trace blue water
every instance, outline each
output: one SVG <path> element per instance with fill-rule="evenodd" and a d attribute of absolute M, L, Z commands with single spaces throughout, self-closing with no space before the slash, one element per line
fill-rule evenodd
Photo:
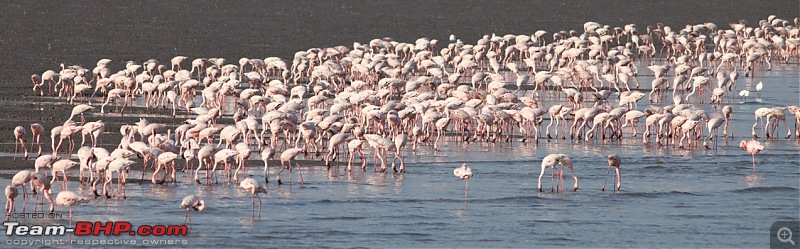
<path fill-rule="evenodd" d="M 127 199 L 94 198 L 89 204 L 74 207 L 75 221 L 130 221 L 135 225 L 182 225 L 184 211 L 177 206 L 185 195 L 195 194 L 206 200 L 207 210 L 192 213 L 193 221 L 187 237 L 170 237 L 165 239 L 186 239 L 187 247 L 229 247 L 234 244 L 292 247 L 535 247 L 768 247 L 769 228 L 774 221 L 799 219 L 800 139 L 762 140 L 767 149 L 756 156 L 757 174 L 752 173 L 750 156 L 738 148 L 738 141 L 749 138 L 753 110 L 759 107 L 784 105 L 798 100 L 797 67 L 780 65 L 756 80 L 767 84 L 760 99 L 748 103 L 732 102 L 735 111 L 731 129 L 737 139 L 720 139 L 718 150 L 644 146 L 639 138 L 626 137 L 620 141 L 575 142 L 543 139 L 538 145 L 518 142 L 490 144 L 445 140 L 440 151 L 424 146 L 416 152 L 406 151 L 407 173 L 373 173 L 371 159 L 366 172 L 345 173 L 344 166 L 329 172 L 323 167 L 303 167 L 305 185 L 299 185 L 296 173 L 291 185 L 276 186 L 272 176 L 263 205 L 262 219 L 251 219 L 250 194 L 233 185 L 197 185 L 190 174 L 179 173 L 179 184 L 161 186 L 148 183 L 129 183 L 126 188 Z M 580 184 L 578 192 L 549 193 L 550 176 L 543 177 L 546 192 L 537 192 L 536 185 L 541 159 L 549 153 L 564 153 L 572 157 Z M 601 192 L 607 166 L 604 156 L 614 153 L 622 158 L 622 192 Z M 463 162 L 471 167 L 475 175 L 469 182 L 469 192 L 464 194 L 465 182 L 452 175 L 452 170 Z M 56 207 L 65 216 L 60 219 L 18 219 L 22 224 L 68 224 L 66 207 Z M 72 181 L 78 171 L 71 171 L 70 189 L 91 197 L 91 190 Z M 261 161 L 251 162 L 251 176 L 262 181 Z M 573 181 L 565 171 L 565 183 L 570 187 Z M 0 185 L 9 185 L 10 179 L 3 177 Z M 121 236 L 139 241 L 150 238 Z M 2 176 L 12 175 L 14 171 L 1 171 Z M 87 239 L 69 235 L 63 239 Z M 284 181 L 289 182 L 288 174 L 283 173 Z M 4 239 L 22 239 L 5 235 Z M 132 179 L 140 175 L 132 171 Z M 61 188 L 54 185 L 55 194 Z"/>
<path fill-rule="evenodd" d="M 302 167 L 305 184 L 299 186 L 297 173 L 290 185 L 288 173 L 282 176 L 287 185 L 277 186 L 272 175 L 263 202 L 261 218 L 251 218 L 250 194 L 236 186 L 195 184 L 190 173 L 179 173 L 178 185 L 156 185 L 131 181 L 126 188 L 127 199 L 94 198 L 90 203 L 73 207 L 74 221 L 129 221 L 136 225 L 182 225 L 185 211 L 177 206 L 185 195 L 195 194 L 206 200 L 207 208 L 202 212 L 192 212 L 193 222 L 187 236 L 160 238 L 186 240 L 185 248 L 268 247 L 380 247 L 521 248 L 560 247 L 675 247 L 768 248 L 770 227 L 774 221 L 800 219 L 800 139 L 760 140 L 767 149 L 756 156 L 757 175 L 752 172 L 751 156 L 738 148 L 739 141 L 749 139 L 755 108 L 800 105 L 800 71 L 797 64 L 779 64 L 774 59 L 772 71 L 759 70 L 756 79 L 745 78 L 740 66 L 737 91 L 746 86 L 752 92 L 746 103 L 725 97 L 734 110 L 731 128 L 735 138 L 720 138 L 718 150 L 686 149 L 642 145 L 641 137 L 610 141 L 540 140 L 539 144 L 514 142 L 491 144 L 444 140 L 439 151 L 424 145 L 415 153 L 406 147 L 406 174 L 374 173 L 372 159 L 366 172 L 356 171 L 349 175 L 342 165 L 331 172 L 320 166 Z M 322 13 L 337 13 L 333 7 L 310 8 L 317 16 L 307 17 L 307 8 L 286 8 L 288 13 L 260 13 L 272 18 L 311 23 L 325 19 L 324 31 L 263 24 L 245 17 L 237 22 L 217 22 L 224 17 L 239 16 L 225 7 L 204 5 L 187 12 L 177 5 L 165 11 L 179 13 L 172 19 L 155 15 L 165 10 L 151 1 L 133 7 L 117 6 L 106 13 L 89 4 L 52 7 L 62 16 L 39 15 L 38 5 L 6 6 L 15 13 L 28 13 L 29 19 L 2 19 L 17 28 L 27 20 L 35 26 L 57 30 L 36 36 L 28 30 L 12 30 L 10 49 L 25 55 L 9 58 L 9 62 L 41 56 L 15 75 L 9 84 L 29 91 L 28 75 L 42 72 L 62 62 L 68 64 L 81 62 L 90 69 L 95 60 L 109 56 L 118 64 L 131 58 L 141 62 L 152 56 L 167 64 L 171 56 L 189 52 L 206 56 L 226 56 L 231 64 L 241 56 L 270 57 L 289 44 L 335 45 L 317 36 L 367 43 L 369 39 L 400 32 L 409 37 L 440 35 L 440 48 L 447 40 L 438 23 L 453 18 L 425 13 L 409 27 L 344 30 L 345 24 L 358 21 L 326 19 Z M 560 7 L 583 18 L 569 18 L 569 27 L 560 12 L 542 8 L 510 8 L 551 12 L 529 16 L 541 22 L 491 15 L 475 17 L 473 22 L 493 26 L 453 25 L 453 31 L 502 34 L 515 25 L 548 25 L 548 41 L 555 29 L 581 29 L 576 20 L 593 20 L 598 14 L 618 26 L 631 22 L 631 17 L 609 17 L 605 10 Z M 552 153 L 563 153 L 571 156 L 580 185 L 578 192 L 550 192 L 550 177 L 543 177 L 545 192 L 536 191 L 542 157 Z M 632 11 L 639 20 L 662 21 L 678 30 L 688 22 L 706 22 L 706 15 L 715 15 L 717 24 L 726 29 L 724 22 L 735 22 L 740 17 L 723 11 L 695 14 L 705 9 L 677 3 L 677 10 L 691 12 L 665 18 L 654 5 Z M 604 184 L 608 153 L 622 157 L 622 192 L 599 191 Z M 56 212 L 64 215 L 57 219 L 12 219 L 28 225 L 69 224 L 67 207 L 57 207 Z M 465 181 L 454 177 L 451 171 L 465 162 L 476 176 L 469 180 L 469 191 L 465 194 Z M 226 32 L 259 34 L 248 39 L 202 30 L 200 26 L 221 25 Z M 69 189 L 91 197 L 91 188 L 76 184 L 77 169 L 71 170 Z M 56 239 L 135 239 L 139 245 L 154 237 L 87 237 L 65 236 Z M 249 175 L 264 184 L 259 160 L 251 160 Z M 638 78 L 644 88 L 653 79 L 644 65 L 640 65 Z M 116 129 L 106 128 L 106 148 L 119 141 Z M 0 170 L 0 186 L 7 186 L 16 170 Z M 2 248 L 23 247 L 6 242 L 31 237 L 3 236 Z M 60 116 L 20 121 L 19 125 L 64 119 Z M 63 105 L 48 98 L 33 99 L 44 106 Z M 110 113 L 105 120 L 111 128 L 122 123 Z M 78 19 L 96 16 L 110 23 L 90 23 Z M 759 98 L 755 97 L 755 85 L 760 81 L 766 85 Z M 141 164 L 136 164 L 130 178 L 139 178 Z M 761 13 L 761 8 L 740 8 L 733 4 L 727 7 Z M 702 105 L 714 117 L 720 113 L 711 106 Z M 144 114 L 127 115 L 125 120 L 133 122 Z M 11 163 L 9 154 L 0 154 L 0 162 Z M 647 97 L 638 103 L 640 111 L 648 105 Z M 567 172 L 564 183 L 569 187 L 573 182 Z M 30 52 L 16 46 L 20 44 L 33 46 Z M 793 116 L 787 114 L 788 126 L 794 127 Z M 263 10 L 245 5 L 249 13 Z M 102 118 L 92 114 L 86 117 L 91 121 Z M 473 5 L 457 4 L 452 8 L 466 8 Z M 152 4 L 159 10 L 142 11 Z M 780 138 L 787 131 L 781 122 Z M 1 121 L 18 122 L 15 116 Z M 11 125 L 4 131 L 10 140 Z M 202 23 L 185 29 L 186 23 Z M 247 40 L 240 52 L 239 40 Z M 17 200 L 17 212 L 21 207 L 21 195 Z M 59 25 L 49 25 L 48 20 L 57 20 Z M 212 17 L 199 15 L 213 10 Z M 256 50 L 264 54 L 241 54 Z M 153 30 L 156 35 L 140 35 Z M 53 185 L 55 195 L 61 187 Z M 429 34 L 425 28 L 438 29 Z M 165 25 L 151 28 L 150 23 Z M 306 38 L 310 32 L 317 38 Z M 281 55 L 294 53 L 287 49 Z M 29 200 L 28 213 L 34 201 Z"/>

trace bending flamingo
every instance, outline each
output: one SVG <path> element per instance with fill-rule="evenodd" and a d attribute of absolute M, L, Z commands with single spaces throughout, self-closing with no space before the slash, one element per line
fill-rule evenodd
<path fill-rule="evenodd" d="M 180 208 L 185 209 L 187 210 L 186 215 L 184 221 L 185 224 L 187 220 L 187 218 L 190 224 L 191 222 L 190 211 L 193 209 L 198 212 L 203 210 L 205 207 L 205 202 L 195 195 L 189 195 L 184 198 L 183 199 L 180 205 Z"/>

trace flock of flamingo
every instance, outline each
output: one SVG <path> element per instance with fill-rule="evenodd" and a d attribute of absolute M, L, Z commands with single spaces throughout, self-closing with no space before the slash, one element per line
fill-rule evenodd
<path fill-rule="evenodd" d="M 551 33 L 540 30 L 531 35 L 485 35 L 472 46 L 452 35 L 448 45 L 423 37 L 410 44 L 386 38 L 348 45 L 298 51 L 290 63 L 274 56 L 263 59 L 240 58 L 235 65 L 222 58 L 195 58 L 186 70 L 187 56 L 175 56 L 168 65 L 152 58 L 140 64 L 129 60 L 123 69 L 113 73 L 110 59 L 100 59 L 92 70 L 79 66 L 61 66 L 60 71 L 49 70 L 31 77 L 34 95 L 54 96 L 75 106 L 65 123 L 50 129 L 52 153 L 43 155 L 41 137 L 46 132 L 43 124 L 30 124 L 31 146 L 38 145 L 33 170 L 19 171 L 6 188 L 6 212 L 12 212 L 18 187 L 23 189 L 23 213 L 28 195 L 25 184 L 48 200 L 53 211 L 51 186 L 61 174 L 62 180 L 55 204 L 71 207 L 88 199 L 68 190 L 70 169 L 79 167 L 79 184 L 90 185 L 96 196 L 125 198 L 125 182 L 132 168 L 136 167 L 155 184 L 178 184 L 176 163 L 184 159 L 181 171 L 191 175 L 197 183 L 218 184 L 218 168 L 225 183 L 233 182 L 250 192 L 254 217 L 256 196 L 261 210 L 260 193 L 268 192 L 255 178 L 239 179 L 254 151 L 261 154 L 265 184 L 269 184 L 270 162 L 277 153 L 281 164 L 274 178 L 282 185 L 281 172 L 289 170 L 289 183 L 296 168 L 301 185 L 304 181 L 297 155 L 324 161 L 328 168 L 344 154 L 348 175 L 359 156 L 361 171 L 365 171 L 369 160 L 362 151 L 370 148 L 375 172 L 405 171 L 404 153 L 424 148 L 440 151 L 443 138 L 462 143 L 538 143 L 540 139 L 567 139 L 579 143 L 641 136 L 643 144 L 691 149 L 716 149 L 718 129 L 722 126 L 724 139 L 734 137 L 727 129 L 733 113 L 732 105 L 750 94 L 747 86 L 737 85 L 741 72 L 755 80 L 775 63 L 800 62 L 800 21 L 771 16 L 752 25 L 742 20 L 724 29 L 713 23 L 690 24 L 678 30 L 660 23 L 642 28 L 632 24 L 618 28 L 587 21 L 581 33 L 574 30 Z M 740 147 L 751 156 L 755 172 L 755 155 L 765 148 L 757 141 L 759 124 L 765 139 L 778 139 L 778 123 L 782 120 L 790 138 L 792 131 L 786 123 L 786 111 L 795 116 L 795 137 L 799 137 L 797 123 L 800 119 L 798 106 L 775 106 L 756 109 L 751 140 L 741 141 Z M 123 115 L 129 105 L 173 117 L 173 123 L 153 123 L 141 117 L 137 123 L 120 125 L 121 140 L 117 145 L 104 142 L 105 124 L 100 118 L 107 114 Z M 574 180 L 573 192 L 579 187 L 569 155 L 553 153 L 543 158 L 537 188 L 542 192 L 542 177 L 550 167 L 554 190 L 557 174 L 563 182 L 563 169 L 568 168 Z M 21 148 L 28 160 L 27 128 L 19 125 L 15 130 L 15 158 Z M 608 155 L 608 174 L 614 167 L 614 191 L 621 190 L 620 156 Z M 201 211 L 206 203 L 192 194 L 180 202 L 190 222 L 189 210 Z M 472 178 L 472 170 L 464 164 L 453 173 L 462 180 Z M 639 80 L 652 80 L 649 93 L 640 88 Z M 641 110 L 637 103 L 646 96 L 652 105 Z M 642 135 L 637 131 L 641 118 L 645 120 Z M 117 188 L 110 184 L 116 171 Z M 74 137 L 83 136 L 77 146 Z"/>

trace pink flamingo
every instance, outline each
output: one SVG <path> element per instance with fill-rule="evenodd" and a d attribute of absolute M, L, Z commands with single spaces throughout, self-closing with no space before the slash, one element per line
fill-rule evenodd
<path fill-rule="evenodd" d="M 52 168 L 52 164 L 57 161 L 61 159 L 61 157 L 60 156 L 48 155 L 45 155 L 38 157 L 35 161 L 34 165 L 35 169 L 35 173 L 37 173 L 38 174 L 41 168 Z M 44 171 L 45 175 L 46 177 L 46 171 Z"/>
<path fill-rule="evenodd" d="M 302 152 L 303 148 L 291 148 L 286 150 L 282 153 L 280 157 L 282 169 L 277 173 L 276 180 L 280 186 L 282 183 L 280 178 L 280 174 L 283 170 L 288 169 L 290 170 L 290 181 L 291 179 L 291 168 L 293 160 L 297 165 L 298 172 L 300 175 L 301 184 L 304 184 L 303 178 L 300 169 L 300 164 L 295 161 L 296 156 Z"/>
<path fill-rule="evenodd" d="M 39 90 L 39 95 L 42 96 L 43 96 L 43 90 L 42 86 L 43 84 L 42 77 L 38 74 L 34 74 L 30 76 L 33 84 L 33 88 L 32 89 L 34 93 L 35 95 L 37 91 L 37 87 Z"/>
<path fill-rule="evenodd" d="M 265 147 L 261 152 L 261 158 L 264 162 L 264 174 L 265 182 L 268 183 L 269 166 L 268 161 L 273 159 L 274 156 L 276 152 L 274 148 L 269 147 Z"/>
<path fill-rule="evenodd" d="M 542 186 L 541 179 L 545 172 L 546 168 L 551 168 L 551 176 L 552 182 L 551 191 L 553 191 L 555 183 L 555 173 L 556 167 L 554 166 L 560 162 L 560 158 L 558 154 L 551 154 L 546 156 L 545 156 L 542 161 L 541 167 L 541 171 L 540 175 L 538 179 L 538 188 L 539 192 L 542 192 Z"/>
<path fill-rule="evenodd" d="M 61 159 L 52 164 L 52 172 L 53 178 L 51 181 L 51 185 L 57 178 L 57 172 L 62 172 L 63 176 L 63 182 L 62 189 L 67 189 L 67 176 L 66 171 L 71 168 L 79 165 L 79 163 L 68 159 Z"/>
<path fill-rule="evenodd" d="M 124 158 L 116 158 L 108 164 L 108 168 L 106 172 L 107 177 L 103 187 L 103 191 L 106 198 L 111 198 L 107 190 L 108 184 L 110 184 L 112 180 L 113 173 L 116 172 L 118 173 L 118 186 L 115 194 L 119 199 L 119 192 L 122 192 L 122 198 L 126 198 L 124 190 L 124 186 L 126 181 L 127 175 L 130 169 L 131 165 L 135 164 L 135 162 L 131 160 Z"/>
<path fill-rule="evenodd" d="M 253 197 L 258 197 L 259 201 L 259 218 L 261 218 L 261 213 L 262 203 L 263 203 L 259 195 L 261 193 L 267 194 L 267 190 L 262 186 L 255 180 L 251 178 L 246 178 L 240 183 L 240 187 L 251 193 L 251 201 L 252 211 L 253 217 L 255 217 L 254 210 L 254 202 L 255 198 Z"/>
<path fill-rule="evenodd" d="M 79 195 L 74 192 L 67 190 L 62 190 L 57 196 L 55 202 L 57 205 L 68 206 L 70 214 L 70 226 L 72 223 L 72 206 L 85 203 L 89 203 L 90 199 Z"/>
<path fill-rule="evenodd" d="M 29 159 L 27 148 L 26 149 L 24 138 L 26 134 L 25 135 L 25 130 L 22 126 L 18 126 L 14 128 L 15 144 L 15 150 L 13 160 L 16 160 L 16 153 L 18 153 L 18 149 L 20 145 L 23 148 L 24 152 L 25 160 Z"/>
<path fill-rule="evenodd" d="M 607 157 L 608 161 L 608 168 L 606 176 L 606 180 L 607 182 L 608 175 L 612 166 L 613 167 L 615 168 L 615 176 L 617 180 L 615 191 L 619 191 L 621 187 L 621 176 L 620 171 L 621 159 L 616 155 L 612 154 Z M 606 183 L 605 181 L 603 187 L 600 191 L 605 191 L 606 187 Z"/>
<path fill-rule="evenodd" d="M 177 184 L 175 160 L 178 158 L 178 154 L 171 152 L 164 152 L 157 156 L 157 161 L 155 169 L 153 174 L 151 178 L 151 182 L 158 183 L 156 176 L 161 169 L 165 167 L 165 170 L 170 170 L 170 177 L 173 182 Z"/>
<path fill-rule="evenodd" d="M 755 155 L 764 150 L 766 148 L 759 142 L 754 140 L 750 140 L 748 141 L 742 140 L 739 145 L 739 147 L 747 153 L 752 155 L 753 171 L 754 173 L 755 171 Z"/>
<path fill-rule="evenodd" d="M 15 199 L 18 195 L 18 191 L 13 187 L 10 185 L 5 188 L 5 194 L 7 198 L 7 201 L 5 205 L 5 209 L 7 217 L 10 213 L 14 211 L 14 203 Z"/>
<path fill-rule="evenodd" d="M 39 189 L 45 199 L 49 201 L 50 205 L 49 207 L 49 211 L 52 212 L 54 211 L 54 205 L 52 197 L 52 191 L 50 182 L 46 181 L 46 178 L 43 178 L 39 179 L 35 179 L 31 180 L 31 183 Z M 34 213 L 36 210 L 36 205 L 35 208 Z"/>
<path fill-rule="evenodd" d="M 67 121 L 71 121 L 74 116 L 79 115 L 81 116 L 81 124 L 85 123 L 84 113 L 93 109 L 94 107 L 90 105 L 84 104 L 79 104 L 72 108 L 71 116 L 70 116 Z"/>
<path fill-rule="evenodd" d="M 38 151 L 37 156 L 41 156 L 42 154 L 42 145 L 40 139 L 45 130 L 43 125 L 39 123 L 34 123 L 30 125 L 32 135 L 31 146 L 33 149 L 33 144 L 35 140 L 38 147 Z"/>
<path fill-rule="evenodd" d="M 205 209 L 205 202 L 201 199 L 195 195 L 189 195 L 185 197 L 184 197 L 180 205 L 180 208 L 185 209 L 187 210 L 184 222 L 185 224 L 188 218 L 189 223 L 191 223 L 190 211 L 193 209 L 199 212 Z"/>
<path fill-rule="evenodd" d="M 13 176 L 12 179 L 11 188 L 15 188 L 18 186 L 22 186 L 23 192 L 23 207 L 22 212 L 25 212 L 25 210 L 27 199 L 27 191 L 24 185 L 30 182 L 35 179 L 39 178 L 37 174 L 31 171 L 27 170 L 22 170 L 24 171 L 20 171 Z M 31 189 L 34 194 L 36 193 L 35 188 L 31 182 Z"/>

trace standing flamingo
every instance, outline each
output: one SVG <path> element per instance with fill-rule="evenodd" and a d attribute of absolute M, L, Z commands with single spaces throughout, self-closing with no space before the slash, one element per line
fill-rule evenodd
<path fill-rule="evenodd" d="M 608 168 L 606 176 L 606 180 L 601 191 L 605 191 L 606 187 L 607 178 L 610 171 L 611 167 L 615 167 L 615 176 L 617 180 L 615 190 L 619 191 L 621 187 L 621 177 L 620 170 L 621 160 L 617 155 L 613 154 L 607 157 L 608 161 Z"/>
<path fill-rule="evenodd" d="M 187 218 L 190 224 L 191 222 L 190 211 L 193 209 L 198 212 L 202 211 L 205 207 L 205 202 L 201 199 L 195 195 L 189 195 L 185 197 L 184 197 L 180 205 L 180 208 L 185 209 L 187 210 L 186 215 L 184 221 L 185 224 L 187 220 Z"/>
<path fill-rule="evenodd" d="M 747 153 L 752 155 L 753 171 L 754 173 L 755 171 L 755 155 L 764 150 L 765 148 L 761 143 L 755 140 L 750 140 L 748 141 L 742 140 L 739 145 L 739 147 Z"/>
<path fill-rule="evenodd" d="M 268 183 L 269 167 L 268 161 L 273 159 L 274 156 L 276 152 L 274 148 L 269 147 L 265 147 L 261 152 L 261 158 L 264 162 L 264 173 L 265 183 Z"/>
<path fill-rule="evenodd" d="M 262 201 L 259 195 L 261 193 L 267 194 L 267 190 L 262 186 L 254 179 L 250 178 L 246 178 L 240 183 L 240 187 L 251 193 L 251 201 L 252 211 L 253 217 L 255 217 L 254 210 L 254 196 L 259 198 L 259 218 L 261 218 Z"/>
<path fill-rule="evenodd" d="M 79 195 L 74 192 L 67 190 L 62 190 L 57 196 L 55 202 L 57 205 L 68 206 L 70 214 L 70 226 L 72 223 L 72 206 L 85 203 L 89 203 L 90 199 Z"/>
<path fill-rule="evenodd" d="M 33 149 L 33 144 L 35 140 L 37 145 L 38 145 L 38 149 L 37 156 L 41 156 L 42 154 L 42 145 L 40 139 L 45 130 L 43 125 L 39 123 L 34 123 L 30 125 L 32 135 L 31 146 Z"/>
<path fill-rule="evenodd" d="M 18 152 L 19 145 L 23 148 L 24 152 L 25 160 L 29 159 L 27 148 L 26 148 L 24 139 L 25 135 L 26 135 L 25 130 L 22 126 L 18 126 L 14 128 L 15 144 L 15 150 L 13 160 L 16 160 L 16 155 Z"/>
<path fill-rule="evenodd" d="M 468 190 L 468 180 L 474 176 L 470 167 L 467 167 L 465 163 L 462 163 L 461 167 L 459 167 L 453 170 L 453 174 L 461 179 L 465 179 L 465 200 Z"/>

